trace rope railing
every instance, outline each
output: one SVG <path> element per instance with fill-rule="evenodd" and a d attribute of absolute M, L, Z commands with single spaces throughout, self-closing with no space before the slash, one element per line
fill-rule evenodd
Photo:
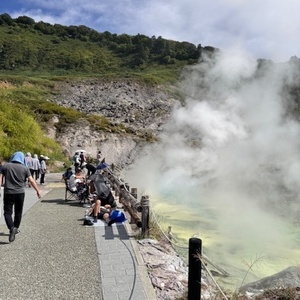
<path fill-rule="evenodd" d="M 202 253 L 201 255 L 197 255 L 197 256 L 201 261 L 207 273 L 212 280 L 216 287 L 220 292 L 224 298 L 226 300 L 228 300 L 221 288 L 216 281 L 212 274 L 207 267 L 207 264 L 210 264 L 212 266 L 225 276 L 230 276 L 230 274 L 220 267 L 218 266 L 214 263 L 206 256 Z M 179 245 L 175 241 L 174 243 L 175 238 L 170 239 L 168 235 L 170 235 L 171 232 L 168 232 L 168 234 L 166 234 L 159 223 L 159 222 L 154 211 L 152 209 L 151 214 L 151 216 L 153 216 L 155 222 L 161 233 L 167 240 L 171 245 L 177 248 L 179 248 L 187 250 L 189 249 L 187 246 Z M 170 227 L 169 230 L 170 231 Z"/>
<path fill-rule="evenodd" d="M 205 263 L 204 264 L 202 259 L 204 258 L 205 262 L 207 260 L 202 256 L 204 255 L 198 255 L 197 257 L 202 263 L 202 267 L 203 265 L 205 269 L 208 275 L 209 275 L 216 287 L 220 292 L 224 298 L 226 300 L 228 300 L 227 296 L 224 293 L 221 288 L 216 281 Z"/>

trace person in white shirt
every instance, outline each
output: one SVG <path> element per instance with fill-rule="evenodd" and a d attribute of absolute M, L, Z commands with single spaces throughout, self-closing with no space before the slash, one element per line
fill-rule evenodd
<path fill-rule="evenodd" d="M 78 185 L 84 183 L 85 181 L 85 177 L 82 173 L 82 170 L 79 168 L 77 168 L 74 175 L 73 173 L 71 176 L 68 180 L 68 187 L 70 191 L 74 191 L 74 192 L 78 190 Z"/>

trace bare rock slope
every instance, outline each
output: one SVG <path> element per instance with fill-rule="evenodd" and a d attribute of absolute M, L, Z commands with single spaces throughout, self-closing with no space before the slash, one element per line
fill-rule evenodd
<path fill-rule="evenodd" d="M 147 133 L 151 132 L 155 137 L 161 129 L 162 131 L 162 126 L 168 119 L 174 106 L 177 101 L 173 98 L 160 86 L 149 86 L 143 85 L 130 81 L 108 81 L 87 80 L 89 81 L 72 82 L 62 85 L 57 86 L 58 93 L 51 100 L 65 107 L 70 107 L 85 113 L 99 115 L 108 118 L 111 124 L 123 124 L 133 132 L 140 131 Z M 118 164 L 122 167 L 133 162 L 139 152 L 140 148 L 145 145 L 145 140 L 134 135 L 122 134 L 118 134 L 106 132 L 99 133 L 94 131 L 87 122 L 79 120 L 77 124 L 73 124 L 63 130 L 60 134 L 52 133 L 61 145 L 65 153 L 72 156 L 77 149 L 85 149 L 91 156 L 95 157 L 98 150 L 101 150 L 107 162 Z"/>

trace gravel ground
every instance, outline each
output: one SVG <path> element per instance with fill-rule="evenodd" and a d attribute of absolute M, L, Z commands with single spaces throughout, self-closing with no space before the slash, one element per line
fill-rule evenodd
<path fill-rule="evenodd" d="M 59 183 L 50 182 L 53 175 L 47 174 L 48 186 L 57 186 L 48 191 L 47 186 L 42 188 L 44 196 L 27 211 L 23 217 L 20 228 L 21 232 L 16 236 L 16 240 L 12 243 L 8 243 L 8 230 L 4 224 L 0 224 L 0 263 L 1 267 L 0 284 L 0 299 L 10 300 L 33 299 L 103 299 L 100 278 L 100 272 L 95 241 L 94 231 L 89 227 L 82 226 L 82 217 L 84 213 L 84 208 L 75 202 L 64 202 L 64 187 Z"/>

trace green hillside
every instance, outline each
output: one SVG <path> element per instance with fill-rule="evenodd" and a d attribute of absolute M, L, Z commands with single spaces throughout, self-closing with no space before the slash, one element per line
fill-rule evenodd
<path fill-rule="evenodd" d="M 42 22 L 36 22 L 31 18 L 24 16 L 13 19 L 7 14 L 1 14 L 0 19 L 0 72 L 21 73 L 26 75 L 39 74 L 66 75 L 119 76 L 129 75 L 140 76 L 153 82 L 168 82 L 176 80 L 180 70 L 184 65 L 196 63 L 204 52 L 213 53 L 216 49 L 209 47 L 196 46 L 190 43 L 167 40 L 160 37 L 149 37 L 142 35 L 131 36 L 126 34 L 119 35 L 106 32 L 100 33 L 85 26 L 64 26 L 57 24 L 53 25 Z"/>
<path fill-rule="evenodd" d="M 55 124 L 58 130 L 66 123 L 71 123 L 80 118 L 86 118 L 96 130 L 127 131 L 125 127 L 112 127 L 107 119 L 96 116 L 85 115 L 77 111 L 61 107 L 46 100 L 55 92 L 53 88 L 56 81 L 75 80 L 93 77 L 101 80 L 130 78 L 145 84 L 158 84 L 167 85 L 177 80 L 181 70 L 185 65 L 197 63 L 203 52 L 212 53 L 217 50 L 209 47 L 196 46 L 187 42 L 179 42 L 141 35 L 131 36 L 126 34 L 118 35 L 107 32 L 100 33 L 85 26 L 64 26 L 57 24 L 53 25 L 42 22 L 36 22 L 31 18 L 24 16 L 13 19 L 7 14 L 1 14 L 0 20 L 0 160 L 7 160 L 14 151 L 20 150 L 38 154 L 45 153 L 55 159 L 64 161 L 58 144 L 53 140 L 44 135 L 48 122 L 54 115 L 59 117 L 59 123 Z"/>

